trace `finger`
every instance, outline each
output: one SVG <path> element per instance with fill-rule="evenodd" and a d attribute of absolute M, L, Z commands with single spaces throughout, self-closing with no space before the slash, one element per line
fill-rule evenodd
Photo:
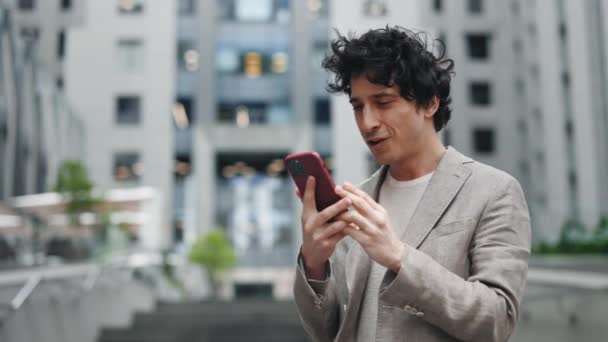
<path fill-rule="evenodd" d="M 329 238 L 328 242 L 334 246 L 337 244 L 338 240 L 339 241 L 345 237 L 347 236 L 344 231 L 340 231 Z"/>
<path fill-rule="evenodd" d="M 298 188 L 296 186 L 295 188 L 295 192 L 297 196 L 300 200 L 302 200 L 302 196 Z"/>
<path fill-rule="evenodd" d="M 347 198 L 351 200 L 354 207 L 359 212 L 366 217 L 370 218 L 372 221 L 377 222 L 380 218 L 380 217 L 376 209 L 369 204 L 365 199 L 354 193 L 346 191 L 342 186 L 336 186 L 336 193 L 340 194 L 342 197 Z"/>
<path fill-rule="evenodd" d="M 348 225 L 348 223 L 344 221 L 335 221 L 324 228 L 319 236 L 320 239 L 327 239 L 340 232 Z"/>
<path fill-rule="evenodd" d="M 319 224 L 323 224 L 329 221 L 336 216 L 342 212 L 346 211 L 352 204 L 351 200 L 347 198 L 343 198 L 343 199 L 321 211 L 319 215 Z"/>
<path fill-rule="evenodd" d="M 343 186 L 343 188 L 347 191 L 355 194 L 361 197 L 373 208 L 377 210 L 384 210 L 374 199 L 365 192 L 351 184 L 352 183 L 345 182 Z"/>
<path fill-rule="evenodd" d="M 363 216 L 359 212 L 351 210 L 343 213 L 337 216 L 336 218 L 341 221 L 344 221 L 350 224 L 353 224 L 359 228 L 358 230 L 362 231 L 368 234 L 373 232 L 370 222 Z M 355 227 L 350 227 L 353 228 Z"/>
<path fill-rule="evenodd" d="M 315 200 L 315 179 L 313 176 L 309 176 L 307 179 L 305 191 L 303 195 L 303 204 L 304 208 L 303 211 L 310 212 L 316 212 L 317 210 Z"/>
<path fill-rule="evenodd" d="M 362 230 L 358 230 L 352 227 L 348 226 L 342 231 L 342 232 L 348 236 L 349 236 L 355 240 L 362 246 L 366 243 L 368 238 Z"/>

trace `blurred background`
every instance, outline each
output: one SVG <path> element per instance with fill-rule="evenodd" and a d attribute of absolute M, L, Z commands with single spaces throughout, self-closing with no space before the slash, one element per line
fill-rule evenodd
<path fill-rule="evenodd" d="M 425 31 L 447 44 L 447 56 L 457 63 L 452 84 L 453 118 L 441 134 L 444 144 L 514 175 L 523 186 L 531 212 L 534 248 L 521 319 L 512 341 L 608 341 L 608 169 L 608 27 L 608 1 L 521 0 L 0 0 L 0 341 L 307 341 L 291 300 L 295 260 L 300 243 L 299 204 L 281 159 L 290 152 L 319 151 L 336 181 L 360 182 L 378 168 L 359 136 L 346 96 L 329 96 L 325 90 L 328 77 L 320 65 L 335 30 L 358 33 L 390 24 Z"/>

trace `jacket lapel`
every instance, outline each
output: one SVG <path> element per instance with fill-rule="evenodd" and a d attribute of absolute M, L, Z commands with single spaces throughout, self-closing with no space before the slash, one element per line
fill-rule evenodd
<path fill-rule="evenodd" d="M 417 249 L 426 237 L 443 214 L 472 172 L 462 164 L 469 160 L 450 146 L 441 160 L 432 177 L 413 215 L 402 236 L 402 240 Z"/>
<path fill-rule="evenodd" d="M 348 251 L 345 260 L 345 269 L 348 291 L 350 295 L 352 291 L 357 285 L 364 287 L 367 280 L 371 264 L 370 260 L 363 248 L 358 243 L 354 242 Z M 380 170 L 370 177 L 369 181 L 364 183 L 361 187 L 361 189 L 378 201 L 380 192 L 381 186 L 385 179 L 389 168 L 384 166 Z"/>
<path fill-rule="evenodd" d="M 371 266 L 371 261 L 364 249 L 357 243 L 353 241 L 345 257 L 345 273 L 347 289 L 349 297 L 349 302 L 347 306 L 348 310 L 346 313 L 345 322 L 349 322 L 348 317 L 354 315 L 358 314 L 361 301 L 363 297 L 363 293 L 366 287 Z M 380 189 L 388 171 L 388 167 L 383 167 L 377 172 L 368 179 L 360 188 L 377 201 L 379 198 Z M 352 301 L 354 297 L 355 301 Z"/>

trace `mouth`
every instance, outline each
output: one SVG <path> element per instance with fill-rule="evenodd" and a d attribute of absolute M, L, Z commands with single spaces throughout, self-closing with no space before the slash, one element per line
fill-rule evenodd
<path fill-rule="evenodd" d="M 375 139 L 370 139 L 366 140 L 366 142 L 370 148 L 375 148 L 379 146 L 389 138 L 373 138 Z"/>

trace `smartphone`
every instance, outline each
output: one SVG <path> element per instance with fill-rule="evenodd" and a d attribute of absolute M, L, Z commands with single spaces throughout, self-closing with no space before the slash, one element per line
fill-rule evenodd
<path fill-rule="evenodd" d="M 315 195 L 315 201 L 317 209 L 319 212 L 337 202 L 341 199 L 335 192 L 335 185 L 327 169 L 320 156 L 317 152 L 302 152 L 304 153 L 290 154 L 284 160 L 288 171 L 295 183 L 301 195 L 304 195 L 306 186 L 307 178 L 312 175 L 316 180 Z"/>

